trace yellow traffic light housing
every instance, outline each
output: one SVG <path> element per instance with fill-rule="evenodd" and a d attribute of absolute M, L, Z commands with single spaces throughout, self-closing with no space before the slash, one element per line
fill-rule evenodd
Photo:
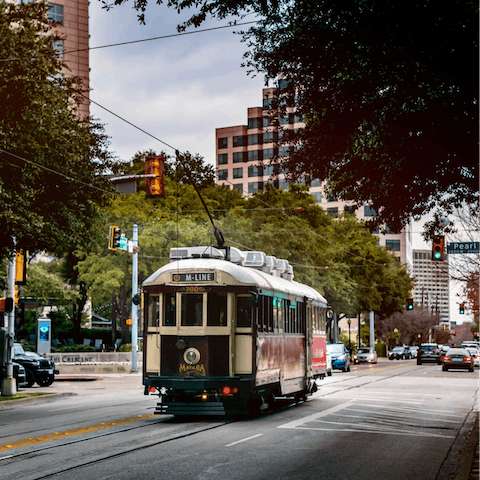
<path fill-rule="evenodd" d="M 120 244 L 121 233 L 121 229 L 117 226 L 110 226 L 109 243 L 109 249 L 115 251 L 117 250 Z"/>
<path fill-rule="evenodd" d="M 444 259 L 444 236 L 442 235 L 434 235 L 433 237 L 432 250 L 432 260 L 435 261 L 443 261 Z"/>
<path fill-rule="evenodd" d="M 164 196 L 164 156 L 159 156 L 150 155 L 145 158 L 145 182 L 146 198 L 156 198 Z"/>

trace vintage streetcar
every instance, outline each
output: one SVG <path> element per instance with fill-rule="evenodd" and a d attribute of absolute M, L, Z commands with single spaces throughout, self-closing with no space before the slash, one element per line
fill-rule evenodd
<path fill-rule="evenodd" d="M 171 248 L 170 263 L 160 268 L 143 283 L 144 305 L 144 347 L 143 380 L 145 394 L 154 393 L 160 397 L 156 412 L 177 415 L 219 415 L 257 413 L 274 406 L 275 400 L 284 399 L 299 403 L 316 390 L 316 379 L 326 375 L 326 321 L 327 303 L 324 297 L 311 287 L 293 281 L 293 270 L 287 261 L 268 256 L 262 252 L 244 252 L 232 247 L 202 247 Z"/>

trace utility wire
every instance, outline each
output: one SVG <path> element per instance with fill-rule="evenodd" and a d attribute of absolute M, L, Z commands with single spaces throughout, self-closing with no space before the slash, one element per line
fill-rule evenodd
<path fill-rule="evenodd" d="M 190 35 L 235 27 L 257 23 L 255 20 L 250 22 L 245 22 L 231 25 L 227 25 L 186 32 L 179 33 L 144 39 L 109 44 L 73 50 L 68 50 L 56 53 L 59 56 L 74 53 L 103 49 L 134 44 L 159 40 L 178 37 L 181 36 Z M 26 58 L 30 59 L 32 57 L 23 57 L 17 58 L 13 57 L 13 58 L 0 59 L 0 62 L 14 61 L 18 61 Z"/>

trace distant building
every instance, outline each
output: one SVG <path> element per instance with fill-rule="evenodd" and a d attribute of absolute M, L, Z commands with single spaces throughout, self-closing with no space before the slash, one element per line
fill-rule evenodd
<path fill-rule="evenodd" d="M 456 326 L 450 324 L 449 285 L 449 263 L 448 256 L 446 253 L 443 261 L 432 261 L 432 250 L 413 250 L 413 273 L 416 283 L 414 289 L 413 296 L 415 305 L 422 305 L 428 309 L 434 315 L 438 314 L 440 325 L 446 324 L 449 330 Z"/>
<path fill-rule="evenodd" d="M 250 195 L 264 188 L 267 183 L 273 183 L 277 188 L 288 189 L 288 184 L 282 175 L 275 182 L 270 179 L 274 168 L 268 164 L 273 155 L 288 156 L 289 147 L 277 145 L 278 135 L 277 129 L 266 113 L 276 89 L 266 87 L 263 91 L 263 103 L 262 107 L 247 108 L 247 124 L 220 128 L 216 128 L 216 157 L 217 183 L 228 185 L 246 195 Z M 412 253 L 413 248 L 411 227 L 410 223 L 400 232 L 391 232 L 387 230 L 386 234 L 376 233 L 379 244 L 388 248 L 398 257 L 400 262 L 407 265 L 410 272 L 413 268 Z M 322 184 L 319 180 L 312 179 L 309 183 L 310 192 L 329 215 L 333 216 L 344 211 L 352 212 L 360 219 L 366 219 L 376 215 L 375 211 L 366 205 L 354 211 L 350 203 L 326 196 Z M 286 117 L 278 118 L 278 123 L 285 129 L 296 129 L 304 126 L 300 118 L 296 115 L 293 107 L 287 107 Z"/>
<path fill-rule="evenodd" d="M 89 77 L 90 73 L 89 62 L 89 33 L 88 12 L 89 0 L 54 0 L 54 2 L 49 2 L 50 9 L 48 15 L 51 20 L 57 23 L 55 29 L 63 39 L 58 42 L 56 46 L 57 50 L 68 66 L 69 70 L 63 73 L 68 76 L 77 76 L 81 78 L 85 89 L 84 93 L 88 98 L 79 106 L 79 113 L 82 118 L 89 117 Z M 19 0 L 19 3 L 29 3 L 33 0 Z"/>

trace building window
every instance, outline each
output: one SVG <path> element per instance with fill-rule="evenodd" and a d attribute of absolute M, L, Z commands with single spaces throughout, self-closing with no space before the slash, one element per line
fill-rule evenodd
<path fill-rule="evenodd" d="M 273 143 L 277 141 L 278 137 L 278 133 L 273 131 L 269 132 L 265 132 L 263 135 L 263 143 Z"/>
<path fill-rule="evenodd" d="M 248 135 L 248 145 L 255 145 L 262 144 L 262 134 L 252 134 Z"/>
<path fill-rule="evenodd" d="M 332 194 L 329 194 L 327 198 L 327 202 L 334 202 L 338 200 L 336 196 Z"/>
<path fill-rule="evenodd" d="M 228 170 L 224 169 L 226 170 L 218 170 L 218 180 L 227 180 L 228 178 Z"/>
<path fill-rule="evenodd" d="M 284 146 L 279 148 L 279 154 L 278 152 L 279 157 L 287 157 L 291 154 L 290 153 L 292 147 L 288 146 Z"/>
<path fill-rule="evenodd" d="M 331 207 L 327 208 L 327 213 L 329 216 L 333 216 L 337 214 L 338 214 L 338 207 Z"/>
<path fill-rule="evenodd" d="M 225 138 L 219 138 L 218 141 L 218 149 L 221 149 L 228 148 L 228 137 L 223 137 Z"/>
<path fill-rule="evenodd" d="M 257 117 L 253 118 L 248 118 L 248 129 L 251 129 L 262 128 L 263 120 L 263 118 L 261 117 Z"/>
<path fill-rule="evenodd" d="M 48 17 L 50 21 L 60 24 L 63 24 L 63 5 L 56 4 L 52 3 L 48 3 L 49 8 L 48 13 Z"/>
<path fill-rule="evenodd" d="M 248 185 L 248 193 L 251 194 L 255 193 L 260 190 L 261 192 L 263 189 L 263 182 L 250 182 Z"/>
<path fill-rule="evenodd" d="M 248 177 L 254 177 L 263 176 L 263 167 L 261 166 L 249 166 L 248 169 Z"/>
<path fill-rule="evenodd" d="M 264 159 L 262 157 L 263 150 L 254 150 L 252 151 L 248 151 L 248 161 L 255 161 Z"/>
<path fill-rule="evenodd" d="M 273 158 L 274 154 L 274 149 L 272 148 L 268 148 L 270 149 L 264 149 L 263 152 L 263 159 L 269 159 Z"/>
<path fill-rule="evenodd" d="M 218 164 L 220 165 L 227 164 L 228 162 L 228 154 L 219 154 L 218 157 Z"/>
<path fill-rule="evenodd" d="M 234 179 L 239 178 L 243 178 L 243 168 L 234 168 L 233 171 L 233 177 Z"/>
<path fill-rule="evenodd" d="M 241 183 L 237 184 L 235 184 L 233 185 L 233 189 L 237 190 L 241 193 L 243 194 L 243 184 Z"/>
<path fill-rule="evenodd" d="M 344 212 L 351 214 L 355 214 L 355 209 L 356 211 L 355 207 L 351 206 L 346 206 L 348 205 L 344 206 Z"/>
<path fill-rule="evenodd" d="M 65 59 L 64 58 L 64 40 L 58 40 L 54 42 L 54 48 L 57 53 L 58 58 L 61 60 Z"/>
<path fill-rule="evenodd" d="M 233 155 L 233 163 L 239 163 L 243 162 L 247 160 L 247 152 L 234 152 Z"/>
<path fill-rule="evenodd" d="M 310 192 L 310 194 L 314 196 L 316 199 L 317 203 L 320 203 L 322 199 L 322 193 L 320 192 Z"/>
<path fill-rule="evenodd" d="M 369 206 L 364 206 L 364 216 L 367 217 L 372 217 L 376 216 L 376 211 L 372 208 Z"/>
<path fill-rule="evenodd" d="M 400 251 L 400 240 L 388 240 L 387 238 L 386 243 L 386 245 L 389 250 L 394 251 Z"/>
<path fill-rule="evenodd" d="M 234 136 L 233 139 L 233 147 L 246 146 L 246 140 L 244 136 Z"/>
<path fill-rule="evenodd" d="M 262 106 L 264 110 L 268 110 L 271 106 L 273 102 L 274 99 L 271 97 L 269 98 L 263 98 L 263 102 Z"/>

